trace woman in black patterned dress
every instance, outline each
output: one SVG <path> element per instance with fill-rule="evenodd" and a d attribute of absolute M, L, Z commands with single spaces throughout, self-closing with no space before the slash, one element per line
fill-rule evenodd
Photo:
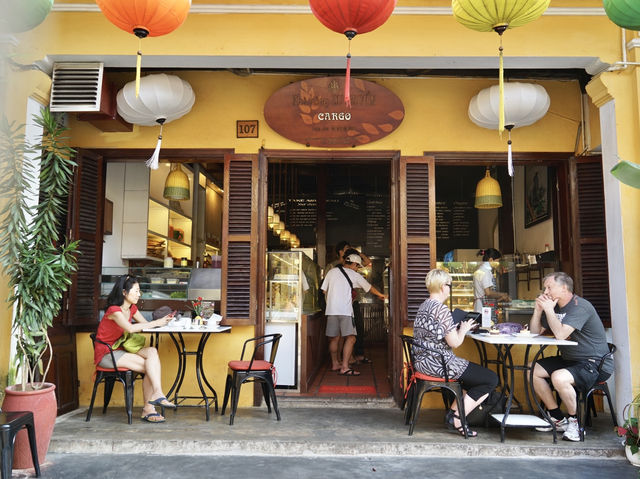
<path fill-rule="evenodd" d="M 413 333 L 414 339 L 418 344 L 441 352 L 444 356 L 448 377 L 460 381 L 464 392 L 464 408 L 467 415 L 486 399 L 490 391 L 494 390 L 498 383 L 498 377 L 493 371 L 455 355 L 452 350 L 463 343 L 466 333 L 476 325 L 475 320 L 461 321 L 459 326 L 455 324 L 450 310 L 444 303 L 450 294 L 451 278 L 448 272 L 440 269 L 433 269 L 426 276 L 425 283 L 430 296 L 420 307 L 415 318 Z M 415 348 L 415 366 L 418 372 L 436 377 L 445 377 L 440 356 L 431 354 L 420 348 Z M 455 401 L 446 416 L 448 427 L 464 436 L 464 432 Z M 476 437 L 477 433 L 467 428 L 467 436 Z"/>

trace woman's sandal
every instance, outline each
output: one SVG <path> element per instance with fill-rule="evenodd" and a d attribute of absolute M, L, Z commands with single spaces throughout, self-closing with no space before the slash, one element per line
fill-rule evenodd
<path fill-rule="evenodd" d="M 445 416 L 447 420 L 447 425 L 450 431 L 456 432 L 464 437 L 465 435 L 465 425 L 461 424 L 461 427 L 455 427 L 454 422 L 455 419 L 460 419 L 460 416 L 453 411 L 454 410 L 449 410 Z M 477 436 L 477 432 L 472 430 L 466 425 L 466 436 L 471 438 Z"/>

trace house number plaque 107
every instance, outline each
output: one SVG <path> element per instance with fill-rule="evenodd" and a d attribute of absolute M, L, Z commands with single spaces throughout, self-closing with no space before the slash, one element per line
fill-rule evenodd
<path fill-rule="evenodd" d="M 258 133 L 259 125 L 258 120 L 239 120 L 235 123 L 237 124 L 237 138 L 258 138 Z"/>

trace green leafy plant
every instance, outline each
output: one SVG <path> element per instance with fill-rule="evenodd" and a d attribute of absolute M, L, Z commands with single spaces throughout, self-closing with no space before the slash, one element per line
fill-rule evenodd
<path fill-rule="evenodd" d="M 52 346 L 47 332 L 61 308 L 63 294 L 71 283 L 71 275 L 77 270 L 75 252 L 79 242 L 68 242 L 60 232 L 62 218 L 66 216 L 67 202 L 75 164 L 72 158 L 75 151 L 66 145 L 64 135 L 67 130 L 47 108 L 33 119 L 43 130 L 42 141 L 36 145 L 26 145 L 22 126 L 17 126 L 4 118 L 0 121 L 0 193 L 3 205 L 0 215 L 0 266 L 8 281 L 10 292 L 7 300 L 13 308 L 14 316 L 12 332 L 16 339 L 16 364 L 21 374 L 22 390 L 42 388 L 52 360 Z M 40 198 L 35 206 L 29 204 L 29 198 Z"/>
<path fill-rule="evenodd" d="M 639 424 L 640 400 L 640 394 L 634 398 L 632 402 L 626 405 L 623 411 L 623 417 L 624 421 L 623 425 L 615 428 L 616 433 L 621 437 L 625 438 L 623 444 L 630 447 L 631 453 L 634 454 L 638 453 L 640 447 Z"/>

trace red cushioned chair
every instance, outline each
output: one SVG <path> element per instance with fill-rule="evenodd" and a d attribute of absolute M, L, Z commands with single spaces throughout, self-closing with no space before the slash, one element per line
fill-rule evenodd
<path fill-rule="evenodd" d="M 36 437 L 33 413 L 28 411 L 12 411 L 2 412 L 0 409 L 0 433 L 1 457 L 2 462 L 1 467 L 1 479 L 10 479 L 12 476 L 12 470 L 14 450 L 14 443 L 16 434 L 23 428 L 27 429 L 28 436 L 36 477 L 41 477 L 40 468 L 38 459 Z"/>
<path fill-rule="evenodd" d="M 423 346 L 415 342 L 413 336 L 401 335 L 405 360 L 405 368 L 408 378 L 405 390 L 405 398 L 403 402 L 405 407 L 405 424 L 409 424 L 409 435 L 413 434 L 414 427 L 417 422 L 422 400 L 425 393 L 435 390 L 442 392 L 446 408 L 451 407 L 445 392 L 450 391 L 455 397 L 458 407 L 458 415 L 460 416 L 465 438 L 467 438 L 467 430 L 466 417 L 464 407 L 462 385 L 456 380 L 449 379 L 448 372 L 442 353 L 438 351 Z M 414 365 L 414 348 L 420 348 L 440 358 L 445 372 L 445 378 L 434 377 L 416 371 Z"/>
<path fill-rule="evenodd" d="M 103 414 L 105 414 L 108 405 L 110 401 L 115 381 L 119 381 L 123 385 L 125 397 L 125 402 L 128 419 L 128 424 L 132 424 L 132 414 L 134 394 L 134 380 L 144 378 L 144 374 L 123 368 L 104 368 L 96 365 L 94 385 L 90 404 L 85 421 L 90 421 L 91 416 L 98 385 L 104 382 L 104 393 Z M 108 346 L 114 366 L 116 364 L 112 349 L 110 345 L 96 338 L 96 333 L 90 334 L 94 347 L 96 342 Z"/>
<path fill-rule="evenodd" d="M 240 387 L 246 382 L 261 382 L 264 397 L 269 413 L 271 413 L 271 400 L 277 417 L 278 422 L 281 419 L 276 397 L 274 379 L 275 370 L 274 363 L 281 335 L 277 333 L 253 338 L 246 340 L 243 346 L 240 361 L 229 361 L 223 405 L 220 415 L 224 415 L 229 398 L 231 399 L 230 425 L 233 425 L 234 419 L 237 409 Z M 269 361 L 256 359 L 257 354 L 263 346 L 270 346 Z M 245 351 L 249 343 L 253 343 L 254 350 L 250 360 L 244 360 Z"/>

